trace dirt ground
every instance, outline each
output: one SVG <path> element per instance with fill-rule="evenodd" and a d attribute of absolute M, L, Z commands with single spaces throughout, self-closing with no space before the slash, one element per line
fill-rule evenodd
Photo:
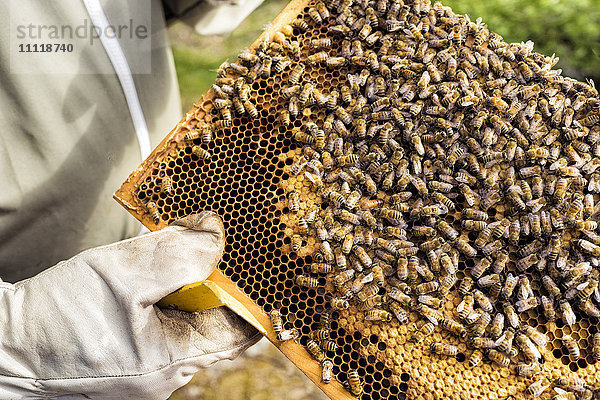
<path fill-rule="evenodd" d="M 197 373 L 189 384 L 173 393 L 170 400 L 264 400 L 275 399 L 298 400 L 323 400 L 328 399 L 319 389 L 274 346 L 264 338 L 234 361 L 222 361 L 207 369 Z"/>

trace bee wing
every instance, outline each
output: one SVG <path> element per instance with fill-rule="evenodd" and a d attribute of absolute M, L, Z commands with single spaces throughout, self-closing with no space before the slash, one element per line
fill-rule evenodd
<path fill-rule="evenodd" d="M 558 394 L 561 395 L 565 395 L 569 393 L 569 392 L 559 387 L 554 387 L 554 391 Z"/>
<path fill-rule="evenodd" d="M 364 276 L 361 280 L 362 283 L 365 284 L 370 282 L 373 281 L 374 277 L 374 276 L 373 272 L 370 272 L 370 273 Z"/>
<path fill-rule="evenodd" d="M 437 326 L 438 325 L 438 321 L 434 314 L 433 315 L 427 314 L 426 317 L 432 324 Z"/>
<path fill-rule="evenodd" d="M 506 335 L 506 333 L 502 334 L 494 343 L 495 343 L 495 347 L 499 346 L 505 339 Z"/>

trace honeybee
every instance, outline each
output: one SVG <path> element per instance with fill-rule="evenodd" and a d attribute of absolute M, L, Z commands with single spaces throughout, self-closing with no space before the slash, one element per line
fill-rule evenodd
<path fill-rule="evenodd" d="M 541 296 L 541 302 L 544 314 L 546 318 L 549 322 L 555 321 L 556 319 L 556 312 L 554 308 L 554 302 L 552 298 L 549 298 L 545 296 Z"/>
<path fill-rule="evenodd" d="M 478 305 L 487 313 L 489 313 L 493 312 L 493 306 L 489 298 L 479 290 L 475 289 L 473 292 L 473 296 Z"/>
<path fill-rule="evenodd" d="M 525 334 L 537 345 L 543 348 L 548 344 L 549 338 L 544 334 L 540 332 L 536 329 L 528 325 L 525 328 Z"/>
<path fill-rule="evenodd" d="M 467 331 L 465 326 L 461 323 L 451 318 L 442 318 L 438 321 L 441 328 L 450 332 L 462 338 L 466 337 Z"/>
<path fill-rule="evenodd" d="M 530 384 L 525 391 L 528 394 L 534 397 L 540 397 L 543 392 L 550 387 L 550 385 L 551 381 L 547 378 L 544 377 Z M 523 63 L 519 64 L 522 65 L 526 65 Z M 545 386 L 544 383 L 548 383 Z"/>
<path fill-rule="evenodd" d="M 433 236 L 436 232 L 435 228 L 424 226 L 413 226 L 412 230 L 411 231 L 412 234 L 418 236 Z"/>
<path fill-rule="evenodd" d="M 509 256 L 507 252 L 505 251 L 500 251 L 494 256 L 496 257 L 493 264 L 493 270 L 495 274 L 501 274 L 504 270 L 508 261 L 509 261 Z"/>
<path fill-rule="evenodd" d="M 289 81 L 288 79 L 290 86 L 292 86 L 297 85 L 304 74 L 305 70 L 305 66 L 301 63 L 296 63 L 292 68 L 289 75 Z"/>
<path fill-rule="evenodd" d="M 490 266 L 491 265 L 491 261 L 487 258 L 482 258 L 471 270 L 470 272 L 471 276 L 475 279 L 479 279 L 487 270 Z"/>
<path fill-rule="evenodd" d="M 277 335 L 278 340 L 280 341 L 284 341 L 295 340 L 300 337 L 300 333 L 299 332 L 296 328 L 291 328 L 293 329 L 283 330 Z"/>
<path fill-rule="evenodd" d="M 542 250 L 543 246 L 542 242 L 538 240 L 534 240 L 534 241 L 521 248 L 517 253 L 519 257 L 525 257 L 531 254 L 534 254 Z"/>
<path fill-rule="evenodd" d="M 497 343 L 496 348 L 500 351 L 507 354 L 511 352 L 514 339 L 515 335 L 515 331 L 512 327 L 508 327 L 502 336 L 498 339 L 496 343 Z"/>
<path fill-rule="evenodd" d="M 289 126 L 291 123 L 290 114 L 289 110 L 283 109 L 281 109 L 278 113 L 278 119 L 281 124 L 286 127 L 290 127 Z"/>
<path fill-rule="evenodd" d="M 349 303 L 347 300 L 338 298 L 332 298 L 330 301 L 330 305 L 332 309 L 339 310 L 345 310 L 349 308 Z"/>
<path fill-rule="evenodd" d="M 298 192 L 294 190 L 295 191 L 291 191 L 288 195 L 288 207 L 291 212 L 295 214 L 298 213 L 300 206 L 300 196 Z"/>
<path fill-rule="evenodd" d="M 474 243 L 475 247 L 482 249 L 489 241 L 491 237 L 492 231 L 492 230 L 489 225 L 483 229 L 479 234 Z"/>
<path fill-rule="evenodd" d="M 207 150 L 203 149 L 199 146 L 193 146 L 192 149 L 192 154 L 196 155 L 199 158 L 205 160 L 207 160 L 211 158 L 211 153 Z"/>
<path fill-rule="evenodd" d="M 295 234 L 292 236 L 291 243 L 291 247 L 293 251 L 298 251 L 302 245 L 303 244 L 303 240 L 301 236 L 297 234 Z"/>
<path fill-rule="evenodd" d="M 146 208 L 148 211 L 155 224 L 158 224 L 160 220 L 161 215 L 155 202 L 151 201 L 146 204 Z"/>
<path fill-rule="evenodd" d="M 289 99 L 299 94 L 302 88 L 300 85 L 292 85 L 294 86 L 289 86 L 282 89 L 281 93 L 284 98 Z M 248 100 L 248 98 L 242 99 L 240 95 L 240 100 L 244 101 Z"/>
<path fill-rule="evenodd" d="M 507 276 L 502 289 L 500 296 L 502 299 L 507 300 L 512 297 L 512 293 L 513 294 L 518 282 L 518 277 L 511 274 L 510 272 Z"/>
<path fill-rule="evenodd" d="M 459 234 L 459 232 L 455 230 L 452 226 L 445 221 L 443 220 L 439 220 L 436 227 L 441 234 L 449 241 L 453 241 L 458 238 Z"/>
<path fill-rule="evenodd" d="M 480 231 L 484 230 L 487 226 L 487 223 L 484 221 L 479 221 L 470 219 L 466 219 L 461 221 L 461 226 L 465 229 L 469 230 L 470 231 Z"/>
<path fill-rule="evenodd" d="M 584 221 L 575 221 L 574 226 L 575 229 L 580 231 L 585 230 L 593 231 L 597 229 L 598 225 L 596 221 L 588 220 Z"/>
<path fill-rule="evenodd" d="M 545 288 L 551 296 L 556 297 L 554 298 L 561 296 L 561 292 L 559 288 L 549 275 L 545 275 L 543 276 L 542 277 L 542 282 Z"/>
<path fill-rule="evenodd" d="M 172 193 L 173 189 L 173 183 L 172 178 L 166 175 L 162 178 L 162 186 L 161 184 L 162 191 L 163 191 L 168 194 Z"/>
<path fill-rule="evenodd" d="M 314 340 L 310 339 L 307 342 L 306 347 L 311 356 L 320 363 L 324 362 L 326 358 L 325 354 Z"/>
<path fill-rule="evenodd" d="M 361 395 L 363 390 L 362 383 L 359 376 L 357 371 L 355 370 L 350 370 L 348 373 L 348 385 L 350 389 L 350 391 L 354 396 L 358 396 Z"/>
<path fill-rule="evenodd" d="M 421 196 L 426 197 L 428 196 L 428 191 L 426 183 L 421 179 L 417 177 L 413 176 L 411 176 L 411 182 L 413 185 L 421 195 Z M 428 207 L 423 207 L 423 211 L 424 210 Z"/>
<path fill-rule="evenodd" d="M 233 121 L 229 120 L 220 119 L 218 120 L 212 124 L 212 129 L 217 130 L 215 131 L 220 131 L 226 128 L 231 127 Z"/>
<path fill-rule="evenodd" d="M 474 282 L 471 277 L 465 276 L 461 281 L 458 291 L 461 296 L 465 296 L 468 292 L 470 292 L 474 284 Z"/>
<path fill-rule="evenodd" d="M 464 154 L 465 150 L 461 147 L 458 147 L 452 151 L 448 156 L 446 160 L 446 165 L 447 163 L 448 167 L 453 168 L 456 163 L 460 157 Z M 470 206 L 472 206 L 471 203 Z"/>
<path fill-rule="evenodd" d="M 318 25 L 322 23 L 323 21 L 323 19 L 319 11 L 315 8 L 311 7 L 312 8 L 309 8 L 307 13 L 308 15 L 311 19 L 314 22 Z"/>
<path fill-rule="evenodd" d="M 494 298 L 498 296 L 502 288 L 502 284 L 500 275 L 496 274 L 489 274 L 481 277 L 478 281 L 478 285 L 482 288 L 486 288 L 491 287 L 489 291 L 489 295 Z"/>
<path fill-rule="evenodd" d="M 498 339 L 502 333 L 502 332 L 504 328 L 504 323 L 505 319 L 504 314 L 500 313 L 497 313 L 492 321 L 491 325 L 490 326 L 490 335 L 491 333 L 493 339 Z"/>
<path fill-rule="evenodd" d="M 365 289 L 365 292 L 361 292 L 365 285 L 366 284 L 373 281 L 373 274 L 371 273 L 365 275 L 361 274 L 354 280 L 354 282 L 352 283 L 352 289 L 351 289 L 353 293 L 361 292 L 361 299 L 360 299 L 363 302 L 367 301 L 369 298 L 373 298 L 374 294 L 378 292 L 378 289 L 374 289 L 374 287 L 372 286 L 367 287 L 367 289 Z M 367 293 L 363 295 L 363 293 Z"/>
<path fill-rule="evenodd" d="M 322 51 L 321 52 L 315 53 L 307 57 L 307 60 L 309 64 L 317 64 L 322 63 L 327 61 L 329 57 L 327 53 L 328 52 Z M 291 75 L 290 73 L 290 77 L 291 79 Z"/>
<path fill-rule="evenodd" d="M 289 23 L 294 28 L 299 29 L 297 30 L 303 31 L 307 30 L 309 27 L 308 23 L 305 20 L 301 19 L 295 19 Z"/>
<path fill-rule="evenodd" d="M 465 200 L 470 207 L 472 207 L 475 203 L 476 198 L 475 193 L 469 186 L 463 183 L 458 184 L 461 194 L 464 196 Z"/>
<path fill-rule="evenodd" d="M 333 272 L 334 268 L 331 264 L 323 263 L 314 263 L 310 265 L 310 272 L 315 273 L 313 274 L 325 273 L 329 273 Z"/>
<path fill-rule="evenodd" d="M 473 368 L 480 364 L 483 356 L 483 354 L 480 349 L 477 349 L 473 350 L 468 359 L 468 363 L 469 367 Z"/>
<path fill-rule="evenodd" d="M 412 334 L 411 338 L 411 342 L 415 343 L 419 343 L 423 341 L 426 337 L 428 337 L 433 333 L 435 329 L 435 325 L 431 322 L 427 322 L 419 329 Z"/>
<path fill-rule="evenodd" d="M 574 313 L 568 300 L 563 300 L 559 302 L 559 308 L 562 314 L 562 318 L 567 325 L 572 326 L 576 321 L 576 317 Z"/>
<path fill-rule="evenodd" d="M 329 329 L 325 328 L 320 328 L 315 331 L 312 331 L 309 335 L 311 339 L 320 341 L 324 340 L 329 339 L 329 335 L 330 333 Z"/>
<path fill-rule="evenodd" d="M 316 278 L 304 275 L 298 275 L 296 278 L 296 283 L 301 286 L 311 288 L 317 288 L 319 285 L 318 279 Z"/>
<path fill-rule="evenodd" d="M 372 260 L 370 256 L 369 256 L 364 248 L 360 246 L 356 246 L 353 248 L 353 252 L 358 258 L 363 265 L 368 268 L 372 265 Z"/>
<path fill-rule="evenodd" d="M 446 196 L 443 194 L 439 192 L 435 192 L 431 194 L 432 201 L 433 200 L 444 205 L 445 206 L 450 210 L 454 210 L 456 208 L 455 203 Z M 432 182 L 429 179 L 428 182 Z"/>
<path fill-rule="evenodd" d="M 440 259 L 436 251 L 432 250 L 429 250 L 426 255 L 427 261 L 429 264 L 431 271 L 438 272 L 439 272 L 440 268 Z"/>
<path fill-rule="evenodd" d="M 508 368 L 510 364 L 510 358 L 494 349 L 490 349 L 487 353 L 487 357 L 493 362 L 498 365 L 504 368 Z"/>
<path fill-rule="evenodd" d="M 545 234 L 551 234 L 553 231 L 552 223 L 550 213 L 547 211 L 542 211 L 538 214 L 540 215 L 540 220 L 542 232 Z"/>
<path fill-rule="evenodd" d="M 563 334 L 562 341 L 569 354 L 572 358 L 576 360 L 580 358 L 580 350 L 577 341 L 567 334 Z"/>
<path fill-rule="evenodd" d="M 399 303 L 393 301 L 388 304 L 388 305 L 390 309 L 394 315 L 400 323 L 406 323 L 408 319 L 409 314 L 408 313 Z"/>
<path fill-rule="evenodd" d="M 231 105 L 231 101 L 226 99 L 215 99 L 213 102 L 214 107 L 218 110 L 222 110 L 230 107 Z"/>
<path fill-rule="evenodd" d="M 449 193 L 453 190 L 453 185 L 449 183 L 437 181 L 430 181 L 428 182 L 430 189 L 438 191 L 444 193 Z"/>
<path fill-rule="evenodd" d="M 299 217 L 298 220 L 298 229 L 300 234 L 304 236 L 306 236 L 308 233 L 308 224 L 305 218 L 303 217 Z"/>
<path fill-rule="evenodd" d="M 515 329 L 518 328 L 519 324 L 519 318 L 515 311 L 514 307 L 509 303 L 505 303 L 503 306 L 503 311 L 507 321 L 511 327 Z"/>
<path fill-rule="evenodd" d="M 301 105 L 304 105 L 313 94 L 314 90 L 314 86 L 311 82 L 307 82 L 302 88 L 298 97 L 298 100 Z"/>
<path fill-rule="evenodd" d="M 458 353 L 458 347 L 456 346 L 444 343 L 432 343 L 431 346 L 431 351 L 435 353 L 440 355 L 451 356 L 456 356 Z"/>
<path fill-rule="evenodd" d="M 539 261 L 538 255 L 535 253 L 533 253 L 524 258 L 519 259 L 516 264 L 517 268 L 521 271 L 525 271 L 532 267 L 534 265 Z"/>
<path fill-rule="evenodd" d="M 467 257 L 475 257 L 477 254 L 477 250 L 472 247 L 468 242 L 463 239 L 459 238 L 456 243 L 456 248 Z"/>
<path fill-rule="evenodd" d="M 360 225 L 361 221 L 360 217 L 356 214 L 350 212 L 346 210 L 341 210 L 338 216 L 338 218 L 342 221 L 350 223 L 354 225 Z"/>
<path fill-rule="evenodd" d="M 384 310 L 378 309 L 374 309 L 366 311 L 365 316 L 365 320 L 370 321 L 391 321 L 392 319 L 392 314 Z"/>
<path fill-rule="evenodd" d="M 517 301 L 515 304 L 519 313 L 529 310 L 538 306 L 540 302 L 538 298 L 536 297 L 531 297 L 529 298 Z"/>
<path fill-rule="evenodd" d="M 397 263 L 397 268 L 396 273 L 399 279 L 401 280 L 405 280 L 407 279 L 409 274 L 408 263 L 408 259 L 405 257 L 399 257 Z"/>
<path fill-rule="evenodd" d="M 422 283 L 418 285 L 414 288 L 414 293 L 417 295 L 422 295 L 430 293 L 436 291 L 439 287 L 439 283 L 433 280 L 428 282 Z"/>
<path fill-rule="evenodd" d="M 575 243 L 579 248 L 585 252 L 593 254 L 594 256 L 598 256 L 600 253 L 600 247 L 597 245 L 587 240 L 581 239 L 579 239 L 575 241 Z"/>
<path fill-rule="evenodd" d="M 521 363 L 516 366 L 516 371 L 518 376 L 525 377 L 530 377 L 540 372 L 540 364 L 536 362 L 530 362 L 532 363 L 524 364 L 526 363 Z"/>
<path fill-rule="evenodd" d="M 465 294 L 461 303 L 457 306 L 457 310 L 459 317 L 463 320 L 467 320 L 468 316 L 473 312 L 474 301 L 475 303 L 474 297 L 470 294 Z"/>
<path fill-rule="evenodd" d="M 239 115 L 242 115 L 246 113 L 246 110 L 243 103 L 240 99 L 239 97 L 234 97 L 233 100 L 233 104 L 234 108 Z"/>
<path fill-rule="evenodd" d="M 283 319 L 282 319 L 280 311 L 276 309 L 273 309 L 269 314 L 272 326 L 275 333 L 278 334 L 282 331 L 283 327 Z"/>
<path fill-rule="evenodd" d="M 592 354 L 595 360 L 600 360 L 600 332 L 596 332 L 593 336 L 592 341 Z"/>
<path fill-rule="evenodd" d="M 452 274 L 450 274 L 443 277 L 443 278 L 438 289 L 438 293 L 442 296 L 444 296 L 448 295 L 449 291 L 453 288 L 457 281 L 457 276 Z"/>
<path fill-rule="evenodd" d="M 262 73 L 260 74 L 263 78 L 267 78 L 271 76 L 272 66 L 273 62 L 271 57 L 267 57 L 263 60 L 262 69 Z"/>

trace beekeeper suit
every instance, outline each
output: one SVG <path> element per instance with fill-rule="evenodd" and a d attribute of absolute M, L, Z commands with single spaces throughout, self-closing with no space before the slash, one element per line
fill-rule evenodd
<path fill-rule="evenodd" d="M 232 30 L 260 1 L 252 0 L 236 5 L 209 4 L 198 1 L 120 0 L 11 0 L 0 2 L 0 212 L 0 316 L 0 398 L 120 398 L 163 399 L 190 380 L 196 371 L 221 359 L 234 357 L 258 339 L 257 331 L 226 310 L 217 309 L 194 315 L 171 310 L 160 311 L 154 304 L 164 296 L 185 285 L 205 279 L 220 261 L 224 246 L 224 225 L 217 215 L 207 212 L 188 217 L 161 231 L 137 237 L 141 226 L 112 199 L 112 193 L 180 118 L 179 92 L 166 30 L 166 18 L 182 18 L 204 33 Z M 137 47 L 113 37 L 89 43 L 89 37 L 48 39 L 48 27 L 87 23 L 102 27 L 128 23 L 149 10 L 152 16 L 146 27 L 152 45 Z M 69 54 L 25 52 L 35 45 L 73 45 Z M 63 57 L 76 57 L 74 62 L 65 62 Z"/>

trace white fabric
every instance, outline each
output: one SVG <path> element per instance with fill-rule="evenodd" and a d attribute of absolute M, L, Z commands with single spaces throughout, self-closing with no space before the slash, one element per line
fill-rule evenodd
<path fill-rule="evenodd" d="M 224 246 L 224 232 L 221 220 L 213 213 L 206 212 L 179 220 L 176 225 L 139 237 L 86 251 L 45 271 L 30 279 L 14 284 L 0 282 L 0 399 L 23 398 L 166 399 L 174 390 L 188 382 L 196 371 L 224 358 L 233 358 L 261 337 L 256 330 L 227 309 L 219 308 L 195 314 L 159 309 L 153 305 L 166 295 L 187 284 L 205 279 L 219 262 Z"/>
<path fill-rule="evenodd" d="M 123 89 L 133 123 L 140 149 L 141 160 L 145 160 L 151 154 L 151 149 L 150 136 L 146 122 L 129 65 L 116 36 L 110 36 L 102 34 L 100 38 L 102 44 L 105 49 Z M 94 25 L 98 27 L 105 33 L 110 24 L 103 10 L 99 0 L 82 0 Z"/>
<path fill-rule="evenodd" d="M 219 2 L 212 2 L 206 1 L 200 4 L 180 19 L 190 26 L 193 26 L 197 33 L 201 35 L 224 35 L 233 32 L 245 18 L 261 4 L 264 0 L 241 0 L 233 3 Z"/>

